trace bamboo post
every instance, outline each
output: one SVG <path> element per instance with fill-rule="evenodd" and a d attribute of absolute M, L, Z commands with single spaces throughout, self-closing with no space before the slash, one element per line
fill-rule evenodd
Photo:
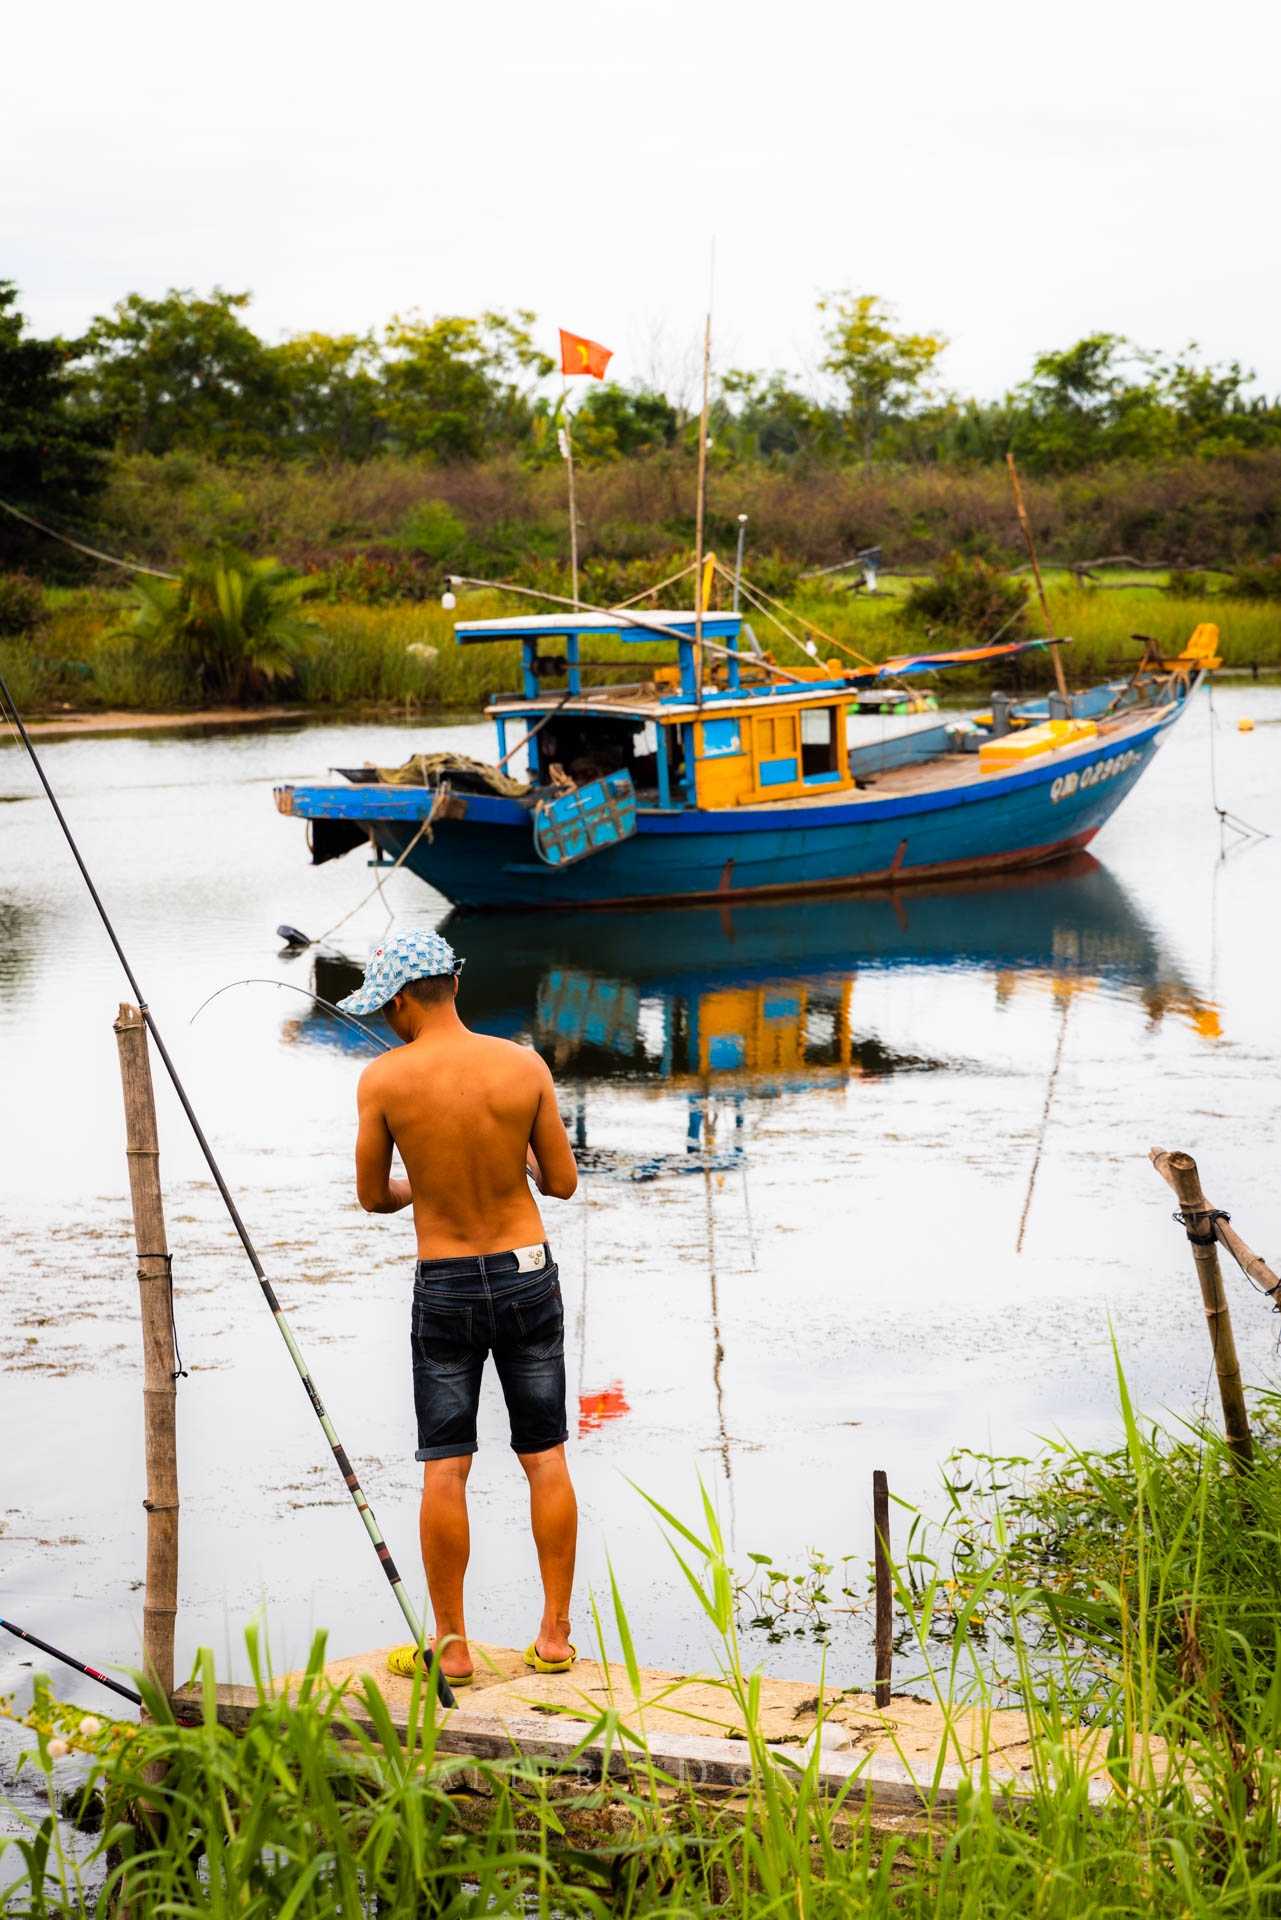
<path fill-rule="evenodd" d="M 1008 451 L 1006 456 L 1016 511 L 1024 538 L 1040 601 L 1047 637 L 1052 641 L 1055 637 L 1030 521 L 1026 509 L 1020 480 L 1012 451 Z M 1057 646 L 1051 646 L 1051 650 L 1057 689 L 1060 695 L 1067 699 L 1068 690 L 1060 652 Z"/>
<path fill-rule="evenodd" d="M 710 378 L 711 334 L 711 313 L 709 309 L 706 319 L 703 348 L 702 385 L 702 399 L 699 424 L 695 542 L 695 583 L 696 595 L 693 657 L 696 685 L 696 706 L 701 708 L 703 701 L 703 604 L 702 585 L 703 577 Z"/>
<path fill-rule="evenodd" d="M 1153 1149 L 1149 1154 L 1155 1169 L 1176 1192 L 1192 1252 L 1209 1329 L 1228 1446 L 1236 1464 L 1242 1468 L 1253 1463 L 1253 1448 L 1236 1345 L 1217 1252 L 1218 1232 L 1215 1211 L 1205 1199 L 1195 1159 L 1187 1153 Z"/>
<path fill-rule="evenodd" d="M 114 1025 L 120 1062 L 131 1198 L 137 1256 L 144 1371 L 143 1393 L 146 1484 L 147 1539 L 143 1645 L 143 1667 L 168 1696 L 174 1687 L 174 1640 L 177 1604 L 179 1494 L 176 1459 L 176 1370 L 170 1262 L 160 1182 L 158 1136 L 146 1031 L 139 1008 L 122 1002 Z"/>
<path fill-rule="evenodd" d="M 563 416 L 564 455 L 567 467 L 571 557 L 572 595 L 575 609 L 579 601 L 579 566 L 578 529 L 571 419 L 566 405 Z"/>
<path fill-rule="evenodd" d="M 890 1565 L 890 1534 L 888 1481 L 885 1471 L 875 1470 L 873 1474 L 873 1498 L 875 1590 L 875 1705 L 881 1709 L 890 1705 L 893 1646 L 893 1604 Z"/>
<path fill-rule="evenodd" d="M 745 545 L 748 517 L 747 513 L 739 513 L 738 523 L 732 609 L 735 613 L 740 610 L 740 598 Z"/>

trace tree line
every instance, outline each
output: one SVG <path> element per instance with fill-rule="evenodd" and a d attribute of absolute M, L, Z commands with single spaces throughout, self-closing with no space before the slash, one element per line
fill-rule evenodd
<path fill-rule="evenodd" d="M 172 290 L 158 299 L 131 292 L 75 339 L 39 339 L 24 325 L 16 287 L 0 281 L 0 492 L 27 504 L 53 501 L 69 513 L 92 494 L 113 451 L 159 455 L 189 452 L 232 462 L 294 459 L 315 462 L 363 462 L 391 453 L 444 467 L 507 454 L 532 465 L 555 460 L 563 399 L 547 382 L 553 368 L 530 311 L 395 316 L 381 331 L 356 334 L 300 333 L 273 345 L 253 331 L 247 292 Z M 1241 363 L 1207 364 L 1194 348 L 1165 357 L 1107 331 L 1037 355 L 1027 376 L 996 401 L 957 395 L 940 383 L 946 336 L 903 330 L 887 302 L 872 294 L 840 293 L 818 302 L 820 354 L 811 388 L 781 372 L 731 368 L 719 376 L 711 414 L 716 460 L 804 466 L 895 464 L 973 467 L 995 462 L 1010 448 L 1029 471 L 1054 476 L 1120 459 L 1155 464 L 1192 454 L 1210 457 L 1281 445 L 1281 403 L 1256 395 L 1251 374 Z M 691 442 L 695 425 L 680 397 L 651 387 L 593 383 L 572 414 L 575 450 L 585 463 L 605 463 Z"/>

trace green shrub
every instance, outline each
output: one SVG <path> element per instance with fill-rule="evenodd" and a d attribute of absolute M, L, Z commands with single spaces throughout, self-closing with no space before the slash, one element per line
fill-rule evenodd
<path fill-rule="evenodd" d="M 1251 600 L 1281 600 L 1281 556 L 1274 556 L 1267 560 L 1242 566 L 1234 573 L 1226 591 L 1234 597 Z"/>
<path fill-rule="evenodd" d="M 314 556 L 309 556 L 308 572 L 314 574 L 314 591 L 330 603 L 369 606 L 384 606 L 399 602 L 418 602 L 432 594 L 437 585 L 415 554 L 385 549 L 369 549 L 359 552 L 325 559 L 317 567 Z"/>
<path fill-rule="evenodd" d="M 143 655 L 176 674 L 185 693 L 204 699 L 245 705 L 296 686 L 299 661 L 312 628 L 297 617 L 297 606 L 309 584 L 275 562 L 224 552 L 192 561 L 174 583 L 140 575 L 135 585 L 135 613 L 125 633 Z"/>
<path fill-rule="evenodd" d="M 459 566 L 464 560 L 468 537 L 467 528 L 457 513 L 442 500 L 430 498 L 417 503 L 403 519 L 399 532 L 400 543 L 442 568 Z"/>
<path fill-rule="evenodd" d="M 18 572 L 0 573 L 0 635 L 11 635 L 27 632 L 39 624 L 45 612 L 42 590 L 38 583 L 25 574 Z"/>
<path fill-rule="evenodd" d="M 1196 599 L 1205 598 L 1211 590 L 1208 576 L 1205 572 L 1185 569 L 1171 569 L 1168 576 L 1165 591 L 1176 597 L 1186 599 Z"/>
<path fill-rule="evenodd" d="M 902 604 L 905 618 L 950 636 L 988 643 L 997 635 L 1013 640 L 1026 634 L 1027 585 L 999 572 L 982 559 L 953 553 L 940 564 L 931 579 L 913 584 Z"/>
<path fill-rule="evenodd" d="M 55 679 L 46 660 L 26 643 L 0 640 L 0 670 L 20 711 L 26 715 L 50 704 L 56 697 Z M 8 727 L 3 729 L 4 737 L 8 738 Z"/>

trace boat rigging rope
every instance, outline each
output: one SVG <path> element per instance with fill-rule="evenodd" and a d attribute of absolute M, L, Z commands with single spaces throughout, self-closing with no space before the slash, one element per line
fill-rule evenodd
<path fill-rule="evenodd" d="M 425 1635 L 357 1475 L 318 1392 L 298 1343 L 262 1264 L 255 1245 L 198 1118 L 131 965 L 50 782 L 5 677 L 0 670 L 0 711 L 7 708 L 126 978 L 148 1032 L 155 1045 L 282 1338 L 390 1586 L 418 1648 L 425 1647 Z M 455 1702 L 436 1653 L 432 1659 L 438 1697 L 447 1708 Z"/>
<path fill-rule="evenodd" d="M 627 624 L 662 639 L 689 645 L 690 636 L 664 624 L 655 616 L 639 617 L 621 607 L 607 608 L 545 591 L 482 578 L 452 574 L 446 577 L 451 586 L 468 586 L 508 593 L 541 600 L 579 612 L 590 612 L 621 620 Z M 783 681 L 798 685 L 805 685 L 803 678 L 772 663 L 761 662 L 768 672 Z M 701 642 L 703 650 L 728 659 L 736 656 L 732 650 L 704 637 Z"/>
<path fill-rule="evenodd" d="M 804 653 L 809 654 L 809 646 L 796 638 L 777 616 L 769 612 L 769 607 L 780 607 L 827 644 L 832 646 L 862 666 L 873 667 L 878 664 L 862 653 L 828 633 L 806 617 L 786 608 L 763 589 L 755 586 L 744 577 L 740 583 L 743 594 L 756 602 L 758 609 L 766 618 L 770 618 Z M 717 561 L 717 571 L 725 579 L 732 582 L 734 575 Z"/>
<path fill-rule="evenodd" d="M 74 550 L 123 570 L 171 581 L 179 581 L 179 575 L 120 558 L 78 541 L 47 525 L 6 500 L 0 499 L 0 510 Z"/>
<path fill-rule="evenodd" d="M 672 575 L 632 596 L 616 603 L 614 610 L 619 611 L 635 605 L 687 577 L 697 569 L 697 561 L 691 561 L 688 565 Z"/>

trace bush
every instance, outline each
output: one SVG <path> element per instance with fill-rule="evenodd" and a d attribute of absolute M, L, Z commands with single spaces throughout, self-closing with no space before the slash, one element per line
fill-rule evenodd
<path fill-rule="evenodd" d="M 399 538 L 401 544 L 441 568 L 457 567 L 464 561 L 468 538 L 467 528 L 457 513 L 446 502 L 433 498 L 428 498 L 415 505 L 405 517 L 400 529 Z"/>
<path fill-rule="evenodd" d="M 941 563 L 931 579 L 914 584 L 902 602 L 906 618 L 942 633 L 983 643 L 991 641 L 998 635 L 1011 640 L 1025 635 L 1028 590 L 1025 584 L 998 572 L 984 560 L 953 553 Z"/>
<path fill-rule="evenodd" d="M 177 675 L 184 692 L 205 700 L 247 704 L 293 688 L 310 626 L 297 617 L 297 606 L 309 584 L 274 562 L 226 552 L 191 561 L 176 583 L 141 576 L 135 584 L 135 612 L 126 633 L 143 654 Z"/>
<path fill-rule="evenodd" d="M 42 590 L 37 582 L 21 572 L 0 573 L 0 635 L 11 635 L 28 632 L 43 619 L 45 610 Z"/>
<path fill-rule="evenodd" d="M 1207 574 L 1201 571 L 1182 569 L 1170 569 L 1165 590 L 1175 597 L 1186 599 L 1201 599 L 1206 597 L 1211 590 Z"/>
<path fill-rule="evenodd" d="M 369 606 L 382 606 L 400 602 L 419 602 L 431 596 L 438 589 L 438 582 L 414 553 L 375 548 L 351 554 L 327 557 L 317 566 L 313 555 L 306 570 L 315 575 L 313 590 L 330 603 Z"/>
<path fill-rule="evenodd" d="M 1268 560 L 1240 567 L 1232 577 L 1226 590 L 1233 597 L 1252 600 L 1281 600 L 1281 556 L 1274 556 Z"/>

